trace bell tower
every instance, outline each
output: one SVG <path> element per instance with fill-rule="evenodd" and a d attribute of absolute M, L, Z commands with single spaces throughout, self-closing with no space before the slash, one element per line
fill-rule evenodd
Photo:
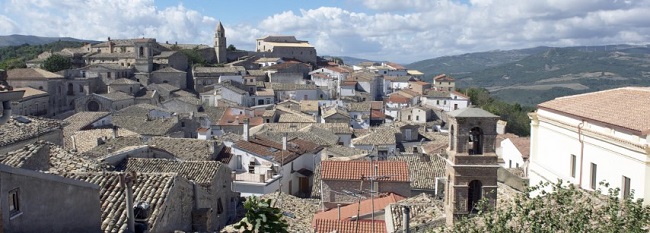
<path fill-rule="evenodd" d="M 214 46 L 216 57 L 216 62 L 219 63 L 225 63 L 227 62 L 226 39 L 225 35 L 225 31 L 221 22 L 217 25 L 217 26 L 214 38 Z"/>
<path fill-rule="evenodd" d="M 447 224 L 452 225 L 457 219 L 477 212 L 479 207 L 478 202 L 485 197 L 489 208 L 496 207 L 497 189 L 497 171 L 499 167 L 495 151 L 496 145 L 496 125 L 499 117 L 479 108 L 466 108 L 453 111 L 447 113 L 449 126 L 449 146 L 446 151 L 446 175 L 447 181 L 445 191 L 445 208 Z"/>

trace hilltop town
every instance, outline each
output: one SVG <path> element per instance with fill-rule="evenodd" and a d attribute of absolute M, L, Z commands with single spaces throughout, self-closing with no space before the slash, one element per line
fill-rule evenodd
<path fill-rule="evenodd" d="M 472 104 L 470 96 L 457 91 L 454 77 L 440 73 L 430 82 L 424 81 L 424 73 L 391 62 L 348 64 L 319 57 L 314 46 L 293 36 L 269 35 L 257 39 L 255 51 L 236 50 L 227 45 L 227 33 L 220 22 L 215 29 L 213 45 L 168 43 L 151 38 L 117 39 L 44 53 L 26 63 L 28 67 L 0 71 L 0 99 L 3 109 L 0 125 L 0 232 L 240 232 L 235 226 L 245 215 L 244 203 L 251 197 L 270 198 L 281 211 L 289 232 L 418 232 L 452 225 L 464 217 L 476 214 L 481 199 L 491 207 L 507 205 L 530 184 L 561 179 L 591 192 L 604 180 L 621 190 L 619 197 L 643 198 L 646 206 L 650 201 L 650 122 L 645 116 L 650 110 L 650 87 L 627 87 L 559 98 L 540 104 L 535 112 L 529 112 L 531 137 L 509 133 L 502 118 Z M 45 71 L 43 64 L 54 55 L 68 59 L 72 67 L 55 72 Z M 197 63 L 182 50 L 190 50 L 206 63 Z"/>

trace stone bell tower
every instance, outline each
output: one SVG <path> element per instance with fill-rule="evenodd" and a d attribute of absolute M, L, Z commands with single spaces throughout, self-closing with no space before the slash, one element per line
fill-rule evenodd
<path fill-rule="evenodd" d="M 497 195 L 497 171 L 499 167 L 495 152 L 496 134 L 496 125 L 499 117 L 479 108 L 466 108 L 453 111 L 447 113 L 449 126 L 449 146 L 446 152 L 446 175 L 447 181 L 445 190 L 445 208 L 447 224 L 451 225 L 460 217 L 478 212 L 477 203 L 483 198 L 487 199 L 489 207 L 495 207 Z"/>
<path fill-rule="evenodd" d="M 225 30 L 221 22 L 219 22 L 218 26 L 217 26 L 214 38 L 214 47 L 216 55 L 216 62 L 219 63 L 226 63 L 227 61 L 227 52 L 226 43 Z"/>

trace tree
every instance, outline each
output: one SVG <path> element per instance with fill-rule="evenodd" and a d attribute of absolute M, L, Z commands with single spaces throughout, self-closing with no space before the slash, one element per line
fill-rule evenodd
<path fill-rule="evenodd" d="M 560 179 L 556 184 L 542 183 L 528 188 L 523 194 L 519 194 L 510 205 L 498 207 L 494 209 L 478 208 L 485 210 L 480 212 L 475 217 L 462 219 L 454 224 L 453 228 L 444 228 L 438 229 L 439 232 L 648 232 L 650 228 L 650 206 L 645 206 L 642 199 L 632 199 L 633 194 L 623 199 L 619 198 L 619 188 L 610 188 L 607 183 L 601 182 L 601 187 L 605 187 L 607 191 L 604 194 L 601 188 L 594 192 L 583 190 L 569 183 L 563 183 Z M 531 192 L 537 192 L 542 195 L 532 196 Z M 543 191 L 548 187 L 552 188 L 552 192 Z"/>
<path fill-rule="evenodd" d="M 271 199 L 259 199 L 254 196 L 248 198 L 244 204 L 246 211 L 245 217 L 238 223 L 234 227 L 239 230 L 247 233 L 251 232 L 288 232 L 287 229 L 288 225 L 284 219 L 282 219 L 282 211 L 278 208 L 271 206 Z"/>
<path fill-rule="evenodd" d="M 69 58 L 57 54 L 53 54 L 43 62 L 43 68 L 48 71 L 52 72 L 56 72 L 67 69 L 71 68 L 72 65 Z"/>
<path fill-rule="evenodd" d="M 231 44 L 227 47 L 227 51 L 237 51 L 237 48 L 232 44 Z"/>

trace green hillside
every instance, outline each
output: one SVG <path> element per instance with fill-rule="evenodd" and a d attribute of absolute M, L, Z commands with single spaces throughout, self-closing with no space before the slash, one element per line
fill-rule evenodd
<path fill-rule="evenodd" d="M 36 58 L 40 53 L 47 51 L 60 51 L 65 48 L 74 47 L 78 47 L 82 46 L 83 42 L 57 41 L 48 44 L 36 45 L 23 44 L 21 45 L 0 47 L 0 69 L 9 69 L 25 67 L 25 62 L 32 59 Z"/>
<path fill-rule="evenodd" d="M 429 80 L 434 75 L 441 73 L 451 74 L 457 81 L 457 86 L 461 88 L 475 87 L 486 88 L 494 97 L 507 102 L 518 103 L 525 106 L 530 106 L 562 96 L 608 89 L 625 86 L 650 86 L 650 49 L 646 46 L 618 45 L 603 46 L 554 48 L 550 47 L 539 47 L 531 49 L 477 53 L 456 56 L 431 59 L 407 65 L 408 68 L 417 69 L 417 67 L 441 67 L 446 64 L 456 64 L 445 68 L 436 68 L 438 72 L 421 69 Z M 440 61 L 444 64 L 433 64 Z"/>

